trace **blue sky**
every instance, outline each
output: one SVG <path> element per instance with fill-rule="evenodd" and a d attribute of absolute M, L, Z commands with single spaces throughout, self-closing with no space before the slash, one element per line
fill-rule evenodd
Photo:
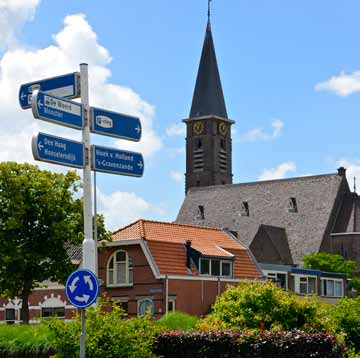
<path fill-rule="evenodd" d="M 5 0 L 0 9 L 0 67 L 0 89 L 4 94 L 0 100 L 3 113 L 0 119 L 6 129 L 0 136 L 0 160 L 32 161 L 30 142 L 32 133 L 41 130 L 77 137 L 70 130 L 40 123 L 33 118 L 30 111 L 20 111 L 16 98 L 19 83 L 77 70 L 80 62 L 88 62 L 93 82 L 90 95 L 91 104 L 140 116 L 144 124 L 143 142 L 131 144 L 93 136 L 92 142 L 142 151 L 146 158 L 145 176 L 138 179 L 98 173 L 99 208 L 106 216 L 109 227 L 114 229 L 140 217 L 171 221 L 175 219 L 184 197 L 185 143 L 181 120 L 188 116 L 205 32 L 207 0 L 168 1 L 163 0 L 79 1 L 23 0 L 11 5 L 11 0 Z M 234 182 L 241 182 L 335 172 L 339 165 L 347 166 L 349 178 L 356 175 L 360 178 L 360 155 L 357 143 L 360 130 L 360 90 L 359 1 L 351 0 L 343 1 L 325 0 L 294 2 L 279 0 L 212 0 L 212 29 L 228 115 L 237 122 L 233 127 L 233 162 Z M 61 168 L 40 163 L 41 167 L 57 170 Z"/>

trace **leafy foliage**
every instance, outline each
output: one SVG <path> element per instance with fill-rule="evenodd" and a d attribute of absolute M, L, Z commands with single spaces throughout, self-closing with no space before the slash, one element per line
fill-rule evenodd
<path fill-rule="evenodd" d="M 181 330 L 188 331 L 194 329 L 199 319 L 196 317 L 180 312 L 175 312 L 162 316 L 156 323 L 161 329 L 170 330 Z"/>
<path fill-rule="evenodd" d="M 180 331 L 164 332 L 158 339 L 155 353 L 165 358 L 195 358 L 199 357 L 206 358 L 251 358 L 270 357 L 283 358 L 294 357 L 292 358 L 322 357 L 335 358 L 346 357 L 346 351 L 344 346 L 336 341 L 335 337 L 324 333 L 318 333 L 308 334 L 297 330 L 287 332 L 276 332 L 278 333 L 264 332 L 257 335 L 235 331 L 190 332 L 186 333 Z"/>
<path fill-rule="evenodd" d="M 86 357 L 93 358 L 153 358 L 157 357 L 152 353 L 152 349 L 160 330 L 150 321 L 149 317 L 144 317 L 128 320 L 123 310 L 115 304 L 112 306 L 112 310 L 108 312 L 108 302 L 102 301 L 96 308 L 87 310 L 86 331 Z M 72 322 L 66 322 L 54 319 L 50 321 L 49 326 L 54 336 L 54 343 L 57 353 L 56 358 L 74 358 L 79 356 L 80 319 L 78 318 Z"/>
<path fill-rule="evenodd" d="M 235 287 L 231 286 L 218 298 L 213 306 L 212 312 L 203 320 L 199 324 L 199 328 L 204 330 L 213 328 L 220 329 L 236 328 L 241 329 L 269 329 L 274 328 L 287 330 L 296 328 L 300 329 L 310 325 L 317 324 L 321 325 L 317 317 L 318 302 L 316 298 L 310 297 L 299 298 L 293 294 L 283 290 L 270 281 L 264 283 L 260 282 L 242 283 Z"/>
<path fill-rule="evenodd" d="M 28 164 L 19 164 L 12 162 L 0 163 L 0 289 L 2 296 L 9 297 L 20 296 L 22 300 L 23 319 L 26 323 L 29 319 L 28 310 L 28 298 L 33 288 L 45 280 L 56 280 L 64 281 L 68 275 L 74 268 L 67 254 L 64 243 L 81 244 L 83 227 L 82 212 L 82 199 L 75 199 L 74 195 L 79 188 L 79 178 L 74 171 L 70 171 L 65 174 L 59 174 L 41 170 L 36 166 Z M 107 236 L 103 223 L 103 217 L 99 219 L 100 237 Z"/>
<path fill-rule="evenodd" d="M 52 338 L 47 326 L 43 324 L 39 324 L 37 325 L 0 325 L 0 352 L 15 353 L 21 352 L 22 354 L 29 353 L 39 353 L 54 352 L 54 346 L 51 344 Z"/>
<path fill-rule="evenodd" d="M 302 259 L 304 264 L 304 268 L 315 269 L 327 272 L 332 272 L 345 273 L 350 278 L 356 270 L 356 262 L 351 260 L 346 260 L 343 256 L 320 252 L 318 253 L 312 253 L 304 255 Z"/>

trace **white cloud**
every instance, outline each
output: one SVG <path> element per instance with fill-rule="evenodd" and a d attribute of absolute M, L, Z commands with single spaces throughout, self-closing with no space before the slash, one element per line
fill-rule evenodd
<path fill-rule="evenodd" d="M 106 228 L 113 231 L 139 219 L 145 219 L 152 215 L 164 216 L 164 213 L 162 209 L 149 203 L 135 193 L 127 192 L 121 192 L 117 191 L 108 195 L 103 193 L 97 188 L 98 212 L 104 214 Z"/>
<path fill-rule="evenodd" d="M 356 92 L 360 92 L 360 71 L 356 71 L 348 75 L 343 72 L 341 72 L 339 76 L 332 76 L 329 80 L 316 84 L 315 89 L 317 91 L 326 90 L 334 93 L 340 96 L 345 97 Z"/>
<path fill-rule="evenodd" d="M 179 136 L 184 137 L 186 134 L 186 128 L 184 124 L 182 123 L 175 123 L 166 129 L 166 135 L 170 137 L 175 136 Z"/>
<path fill-rule="evenodd" d="M 356 160 L 352 161 L 344 159 L 340 160 L 339 160 L 337 164 L 347 169 L 346 172 L 346 176 L 348 180 L 349 185 L 352 191 L 353 187 L 354 181 L 353 182 L 355 176 L 358 190 L 360 187 L 360 160 Z M 356 191 L 359 192 L 359 190 Z"/>
<path fill-rule="evenodd" d="M 284 126 L 284 122 L 282 120 L 278 119 L 274 119 L 271 124 L 272 129 L 271 133 L 269 133 L 265 132 L 263 128 L 255 128 L 245 133 L 239 135 L 237 139 L 237 142 L 241 143 L 250 142 L 263 141 L 267 141 L 275 139 L 281 135 Z"/>
<path fill-rule="evenodd" d="M 11 47 L 16 45 L 16 36 L 26 22 L 32 20 L 34 16 L 35 12 L 40 0 L 0 0 L 0 49 L 3 49 L 9 46 Z"/>
<path fill-rule="evenodd" d="M 295 172 L 296 170 L 296 166 L 294 162 L 290 161 L 279 164 L 276 168 L 265 169 L 262 173 L 258 178 L 259 181 L 265 180 L 269 180 L 280 179 L 285 178 L 289 172 Z"/>
<path fill-rule="evenodd" d="M 28 49 L 18 45 L 6 51 L 0 61 L 0 105 L 1 111 L 0 124 L 3 129 L 0 140 L 0 160 L 15 160 L 19 162 L 30 161 L 31 155 L 30 139 L 33 132 L 40 130 L 75 139 L 80 139 L 80 131 L 71 130 L 61 126 L 46 123 L 34 119 L 30 110 L 21 110 L 18 101 L 18 91 L 20 84 L 65 73 L 77 71 L 81 62 L 89 63 L 90 105 L 102 107 L 140 117 L 143 129 L 142 140 L 138 143 L 123 141 L 116 141 L 109 138 L 109 145 L 113 144 L 122 148 L 143 152 L 146 156 L 150 156 L 157 152 L 162 146 L 162 142 L 154 129 L 154 108 L 130 88 L 110 83 L 111 72 L 107 66 L 111 60 L 108 50 L 98 43 L 96 34 L 82 14 L 67 16 L 64 20 L 64 28 L 58 33 L 52 36 L 55 43 L 41 49 Z"/>
<path fill-rule="evenodd" d="M 183 174 L 181 172 L 177 171 L 170 171 L 170 175 L 171 179 L 172 179 L 177 182 L 180 183 L 183 181 Z"/>

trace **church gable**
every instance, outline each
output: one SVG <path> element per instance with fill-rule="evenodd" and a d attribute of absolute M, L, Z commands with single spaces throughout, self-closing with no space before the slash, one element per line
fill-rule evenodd
<path fill-rule="evenodd" d="M 336 217 L 333 217 L 335 202 L 341 201 L 342 191 L 349 191 L 347 182 L 344 190 L 344 182 L 347 178 L 336 173 L 324 175 L 239 184 L 207 187 L 203 188 L 192 188 L 188 193 L 180 210 L 176 222 L 223 228 L 238 232 L 239 239 L 249 246 L 256 235 L 261 224 L 280 227 L 286 230 L 289 246 L 294 263 L 300 263 L 303 255 L 310 252 L 318 252 L 329 227 L 333 227 Z M 242 214 L 244 202 L 246 201 L 249 215 Z M 202 206 L 204 215 L 201 219 L 197 214 L 199 206 Z M 289 206 L 290 200 L 293 205 Z"/>

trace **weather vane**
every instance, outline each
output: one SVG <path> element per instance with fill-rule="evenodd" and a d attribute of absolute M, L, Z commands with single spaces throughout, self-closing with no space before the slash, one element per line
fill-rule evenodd
<path fill-rule="evenodd" d="M 210 4 L 212 0 L 208 0 L 208 18 L 210 21 L 211 9 L 211 4 Z"/>

